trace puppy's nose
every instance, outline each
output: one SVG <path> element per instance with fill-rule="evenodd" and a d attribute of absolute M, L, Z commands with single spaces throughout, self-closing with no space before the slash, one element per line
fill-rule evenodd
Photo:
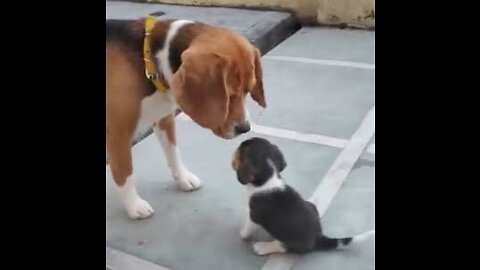
<path fill-rule="evenodd" d="M 249 122 L 245 122 L 240 124 L 239 124 L 235 126 L 235 132 L 238 134 L 242 134 L 250 131 L 251 127 Z"/>

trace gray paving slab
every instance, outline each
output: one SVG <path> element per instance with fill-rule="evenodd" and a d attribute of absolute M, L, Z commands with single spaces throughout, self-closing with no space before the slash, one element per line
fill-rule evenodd
<path fill-rule="evenodd" d="M 296 63 L 262 59 L 264 71 L 264 83 L 268 106 L 266 110 L 262 110 L 252 102 L 249 103 L 252 119 L 258 124 L 308 133 L 312 133 L 345 139 L 349 139 L 360 124 L 367 112 L 371 109 L 375 102 L 374 87 L 375 74 L 374 70 Z"/>
<path fill-rule="evenodd" d="M 133 151 L 135 172 L 139 192 L 149 201 L 156 211 L 152 218 L 141 221 L 130 221 L 126 216 L 115 193 L 112 189 L 113 183 L 112 179 L 107 180 L 108 191 L 107 198 L 107 244 L 111 247 L 171 269 L 260 269 L 267 258 L 254 255 L 249 244 L 240 239 L 239 234 L 244 212 L 244 195 L 242 186 L 236 182 L 234 173 L 230 168 L 230 157 L 239 143 L 253 134 L 230 141 L 221 140 L 211 135 L 209 131 L 202 129 L 193 123 L 185 121 L 178 121 L 179 142 L 187 166 L 203 180 L 204 186 L 196 192 L 184 193 L 178 190 L 169 175 L 161 149 L 154 136 L 150 136 L 135 146 Z M 309 195 L 337 156 L 340 150 L 287 140 L 267 137 L 284 151 L 288 164 L 284 177 L 304 195 Z"/>
<path fill-rule="evenodd" d="M 269 56 L 286 56 L 367 63 L 374 63 L 374 53 L 375 33 L 371 31 L 359 30 L 342 30 L 329 28 L 309 27 L 304 27 L 272 50 L 266 56 L 262 61 L 264 68 L 264 80 L 269 108 L 263 112 L 255 105 L 249 105 L 255 123 L 281 128 L 347 139 L 351 136 L 365 115 L 375 103 L 375 70 L 336 66 L 280 61 L 268 59 Z"/>
<path fill-rule="evenodd" d="M 345 29 L 341 30 L 334 28 L 304 27 L 284 42 L 271 51 L 269 55 L 282 56 L 288 56 L 330 60 L 368 63 L 375 64 L 375 32 L 365 30 Z"/>
<path fill-rule="evenodd" d="M 152 263 L 148 261 L 143 260 L 129 254 L 107 247 L 107 270 L 170 270 L 163 267 Z"/>

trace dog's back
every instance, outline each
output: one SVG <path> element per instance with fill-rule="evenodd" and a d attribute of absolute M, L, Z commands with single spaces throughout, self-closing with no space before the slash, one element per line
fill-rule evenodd
<path fill-rule="evenodd" d="M 134 26 L 140 22 L 132 20 L 124 20 L 110 19 L 106 21 L 106 44 L 113 43 L 119 43 L 123 45 L 127 45 L 138 50 L 141 49 L 141 45 L 143 44 L 143 33 L 142 28 Z"/>
<path fill-rule="evenodd" d="M 315 248 L 316 238 L 322 234 L 317 210 L 311 203 L 304 201 L 298 193 L 290 186 L 286 185 L 285 189 L 256 194 L 250 198 L 251 220 L 260 225 L 275 238 L 285 244 L 290 252 L 299 253 L 303 253 Z"/>

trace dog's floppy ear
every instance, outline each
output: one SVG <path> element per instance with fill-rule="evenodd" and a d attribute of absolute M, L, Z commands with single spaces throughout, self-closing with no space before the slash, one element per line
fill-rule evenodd
<path fill-rule="evenodd" d="M 228 71 L 228 59 L 218 54 L 205 52 L 193 49 L 189 49 L 182 53 L 182 63 L 178 70 L 174 75 L 172 81 L 173 92 L 177 102 L 180 107 L 190 118 L 204 128 L 214 129 L 223 124 L 227 117 L 229 108 L 229 82 L 233 81 L 227 77 L 233 75 Z"/>
<path fill-rule="evenodd" d="M 282 172 L 286 167 L 287 166 L 286 162 L 282 153 L 276 145 L 272 144 L 271 145 L 271 150 L 268 157 L 273 163 L 278 171 L 278 172 Z"/>
<path fill-rule="evenodd" d="M 255 72 L 255 80 L 256 82 L 254 86 L 250 91 L 250 94 L 252 97 L 261 107 L 266 108 L 266 102 L 264 93 L 263 82 L 263 78 L 261 62 L 260 58 L 261 56 L 259 50 L 255 48 L 254 66 Z"/>

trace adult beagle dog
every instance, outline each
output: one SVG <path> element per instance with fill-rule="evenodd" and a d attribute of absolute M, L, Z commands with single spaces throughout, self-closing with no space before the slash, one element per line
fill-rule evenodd
<path fill-rule="evenodd" d="M 185 191 L 197 190 L 202 183 L 195 174 L 191 173 L 183 163 L 176 146 L 175 127 L 176 112 L 181 110 L 199 125 L 212 131 L 216 136 L 226 139 L 231 139 L 250 130 L 249 118 L 245 100 L 248 93 L 262 107 L 266 107 L 262 78 L 262 71 L 259 52 L 247 39 L 225 28 L 187 20 L 156 20 L 153 16 L 136 20 L 106 20 L 106 137 L 107 151 L 111 172 L 122 202 L 129 217 L 135 219 L 150 217 L 153 212 L 152 206 L 137 193 L 133 177 L 131 146 L 134 135 L 140 130 L 147 129 L 153 125 L 154 132 L 162 147 L 173 177 L 180 188 Z"/>

